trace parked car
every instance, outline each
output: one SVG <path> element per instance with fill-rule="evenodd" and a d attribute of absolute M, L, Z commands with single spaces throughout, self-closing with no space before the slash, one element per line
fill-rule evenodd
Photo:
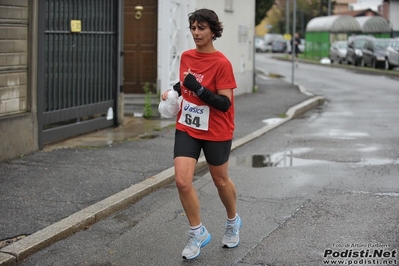
<path fill-rule="evenodd" d="M 361 49 L 363 49 L 365 43 L 367 38 L 370 38 L 370 36 L 360 35 L 356 36 L 350 36 L 348 39 L 346 60 L 347 64 L 351 64 L 356 66 L 360 65 L 363 55 L 363 53 Z"/>
<path fill-rule="evenodd" d="M 272 43 L 272 49 L 271 49 L 273 53 L 283 53 L 287 52 L 287 46 L 288 48 L 287 41 L 283 39 L 284 40 L 274 40 Z"/>
<path fill-rule="evenodd" d="M 399 67 L 399 37 L 398 37 L 394 39 L 393 40 L 387 48 L 386 51 L 387 52 L 386 56 L 385 65 L 385 69 L 392 69 L 395 67 Z"/>
<path fill-rule="evenodd" d="M 341 63 L 346 62 L 347 50 L 347 41 L 336 41 L 332 43 L 330 47 L 330 55 L 329 57 L 331 61 L 331 63 L 336 62 L 338 62 L 339 64 L 343 64 Z"/>
<path fill-rule="evenodd" d="M 262 38 L 255 38 L 255 51 L 258 52 L 267 52 L 268 50 L 268 46 L 266 44 L 265 40 Z"/>
<path fill-rule="evenodd" d="M 285 40 L 283 35 L 282 34 L 272 33 L 267 33 L 266 35 L 265 33 L 264 39 L 268 48 L 269 51 L 273 50 L 272 49 L 272 45 L 273 41 L 278 40 Z"/>
<path fill-rule="evenodd" d="M 387 39 L 370 37 L 370 38 L 365 39 L 366 41 L 362 50 L 363 56 L 361 62 L 361 66 L 369 66 L 375 68 L 380 68 L 384 69 L 385 67 L 385 60 L 387 56 L 386 47 L 387 49 L 388 45 L 392 42 L 392 39 Z"/>

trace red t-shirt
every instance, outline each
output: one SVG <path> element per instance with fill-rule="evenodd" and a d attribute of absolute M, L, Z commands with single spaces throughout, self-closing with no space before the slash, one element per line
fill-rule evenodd
<path fill-rule="evenodd" d="M 213 141 L 223 141 L 232 139 L 234 130 L 234 94 L 232 95 L 230 108 L 227 112 L 223 112 L 205 103 L 193 92 L 183 86 L 184 74 L 189 69 L 201 85 L 216 94 L 218 89 L 234 89 L 237 87 L 232 66 L 229 60 L 219 51 L 212 53 L 200 53 L 195 48 L 184 52 L 181 57 L 180 68 L 181 91 L 183 99 L 182 107 L 177 116 L 176 128 L 187 133 L 194 138 Z"/>

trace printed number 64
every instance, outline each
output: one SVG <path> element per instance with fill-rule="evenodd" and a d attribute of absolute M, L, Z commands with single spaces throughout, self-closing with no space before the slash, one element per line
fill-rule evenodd
<path fill-rule="evenodd" d="M 188 125 L 195 125 L 196 127 L 200 127 L 200 117 L 195 116 L 193 119 L 192 116 L 190 114 L 186 114 L 185 119 L 185 123 Z"/>

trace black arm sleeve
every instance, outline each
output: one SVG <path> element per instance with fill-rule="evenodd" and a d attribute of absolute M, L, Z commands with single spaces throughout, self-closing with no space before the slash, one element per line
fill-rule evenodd
<path fill-rule="evenodd" d="M 190 72 L 185 78 L 183 82 L 183 85 L 196 94 L 202 101 L 219 110 L 223 112 L 227 112 L 231 105 L 229 98 L 223 95 L 219 95 L 214 93 L 208 89 L 202 86 Z"/>
<path fill-rule="evenodd" d="M 204 87 L 201 88 L 204 88 L 197 91 L 197 95 L 201 100 L 215 108 L 223 112 L 227 112 L 231 105 L 229 98 L 223 95 L 220 95 L 216 94 Z"/>
<path fill-rule="evenodd" d="M 174 85 L 173 84 L 173 88 L 178 94 L 179 96 L 183 95 L 181 93 L 180 81 L 178 82 Z"/>

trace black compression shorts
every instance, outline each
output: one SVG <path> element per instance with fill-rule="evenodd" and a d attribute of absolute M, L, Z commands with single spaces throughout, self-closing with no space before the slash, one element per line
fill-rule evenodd
<path fill-rule="evenodd" d="M 174 154 L 174 158 L 181 156 L 185 157 L 189 157 L 198 160 L 202 149 L 204 153 L 207 163 L 214 166 L 218 166 L 222 165 L 228 161 L 231 149 L 232 144 L 232 140 L 224 141 L 212 141 L 196 139 L 190 136 L 185 132 L 176 129 L 175 135 Z"/>

